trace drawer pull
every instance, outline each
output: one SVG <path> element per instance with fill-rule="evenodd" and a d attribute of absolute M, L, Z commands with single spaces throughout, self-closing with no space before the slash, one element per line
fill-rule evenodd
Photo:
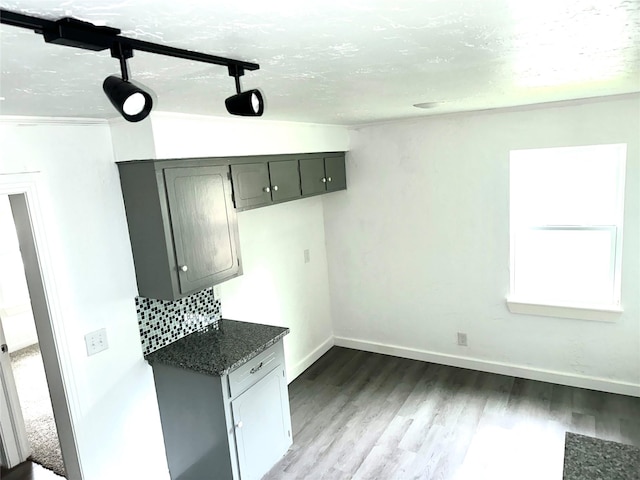
<path fill-rule="evenodd" d="M 250 371 L 251 374 L 254 374 L 260 370 L 263 366 L 263 362 L 260 362 L 257 366 L 253 367 Z"/>

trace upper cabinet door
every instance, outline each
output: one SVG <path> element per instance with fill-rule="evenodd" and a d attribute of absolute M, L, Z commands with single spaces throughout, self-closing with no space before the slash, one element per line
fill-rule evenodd
<path fill-rule="evenodd" d="M 164 170 L 171 227 L 173 234 L 174 245 L 180 292 L 184 294 L 205 288 L 237 275 L 240 269 L 237 248 L 235 221 L 235 214 L 231 200 L 231 187 L 228 177 L 228 166 L 206 166 L 200 167 L 168 168 Z"/>
<path fill-rule="evenodd" d="M 302 159 L 299 161 L 302 192 L 303 195 L 311 195 L 326 192 L 326 181 L 324 163 L 323 157 L 312 158 Z"/>
<path fill-rule="evenodd" d="M 300 175 L 303 195 L 309 195 L 346 189 L 345 156 L 343 154 L 324 157 L 314 157 L 300 160 Z"/>
<path fill-rule="evenodd" d="M 295 199 L 301 197 L 300 175 L 298 167 L 298 160 L 277 161 L 269 162 L 269 173 L 271 184 L 271 193 L 273 201 L 282 201 Z"/>
<path fill-rule="evenodd" d="M 234 195 L 236 208 L 245 208 L 266 205 L 272 202 L 271 195 L 271 187 L 269 177 L 269 171 L 267 163 L 252 163 L 248 164 L 240 164 L 231 166 L 234 189 Z"/>
<path fill-rule="evenodd" d="M 346 188 L 345 158 L 343 154 L 339 156 L 325 157 L 324 161 L 325 163 L 325 172 L 327 181 L 326 186 L 328 191 L 334 191 L 347 189 Z"/>

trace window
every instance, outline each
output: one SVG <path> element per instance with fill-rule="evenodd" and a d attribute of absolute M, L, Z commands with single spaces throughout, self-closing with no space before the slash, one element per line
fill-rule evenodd
<path fill-rule="evenodd" d="M 510 151 L 511 291 L 508 304 L 528 304 L 608 311 L 620 311 L 620 279 L 622 244 L 623 203 L 626 144 L 555 148 Z M 548 315 L 562 316 L 556 312 Z"/>

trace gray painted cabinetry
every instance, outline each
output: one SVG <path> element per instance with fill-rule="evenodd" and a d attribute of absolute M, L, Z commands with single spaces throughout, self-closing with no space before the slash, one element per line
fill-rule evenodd
<path fill-rule="evenodd" d="M 345 152 L 330 153 L 163 160 L 143 160 L 118 163 L 125 207 L 140 296 L 165 300 L 175 300 L 239 275 L 242 271 L 236 212 L 319 194 L 346 189 Z"/>
<path fill-rule="evenodd" d="M 227 375 L 214 376 L 159 363 L 153 363 L 154 376 L 170 473 L 172 480 L 259 480 L 284 455 L 292 443 L 290 416 L 282 339 Z"/>
<path fill-rule="evenodd" d="M 274 203 L 301 198 L 300 179 L 297 159 L 255 163 L 237 164 L 231 166 L 236 207 L 241 208 L 264 206 Z"/>
<path fill-rule="evenodd" d="M 329 155 L 300 159 L 300 165 L 301 189 L 303 195 L 312 195 L 346 189 L 345 159 L 344 154 L 333 154 Z"/>
<path fill-rule="evenodd" d="M 139 294 L 144 297 L 168 300 L 174 300 L 234 277 L 242 273 L 239 250 L 236 214 L 232 201 L 232 191 L 228 166 L 200 160 L 196 161 L 145 161 L 123 162 L 118 164 L 136 272 Z"/>
<path fill-rule="evenodd" d="M 235 205 L 240 210 L 244 210 L 297 199 L 303 197 L 346 189 L 345 156 L 343 152 L 328 153 L 270 156 L 236 158 L 231 166 Z"/>

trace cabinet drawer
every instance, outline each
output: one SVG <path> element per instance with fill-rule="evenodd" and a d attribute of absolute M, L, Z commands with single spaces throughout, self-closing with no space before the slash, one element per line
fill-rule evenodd
<path fill-rule="evenodd" d="M 233 398 L 240 394 L 264 377 L 279 364 L 284 364 L 284 359 L 282 347 L 282 343 L 278 342 L 277 344 L 260 353 L 255 357 L 233 371 L 228 376 L 230 397 Z"/>

